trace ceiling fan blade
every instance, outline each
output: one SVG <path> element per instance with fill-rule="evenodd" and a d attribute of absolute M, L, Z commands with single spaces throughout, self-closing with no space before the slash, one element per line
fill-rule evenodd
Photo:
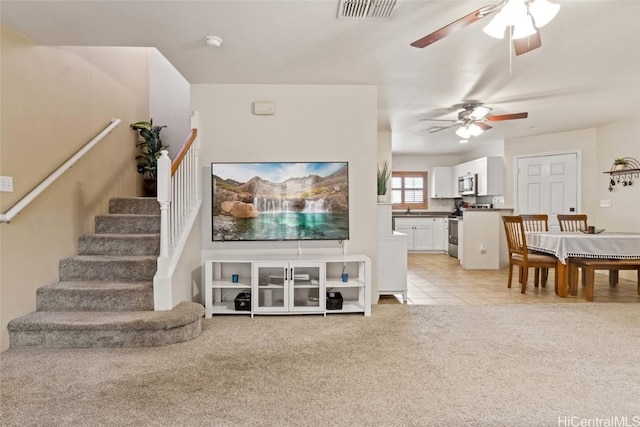
<path fill-rule="evenodd" d="M 491 121 L 492 122 L 497 121 L 501 121 L 519 119 L 523 119 L 528 117 L 528 113 L 526 112 L 522 112 L 524 113 L 519 113 L 500 115 L 490 116 L 486 118 L 487 121 Z"/>
<path fill-rule="evenodd" d="M 479 122 L 475 122 L 475 124 L 481 128 L 481 129 L 485 131 L 493 128 L 487 124 L 481 121 Z"/>
<path fill-rule="evenodd" d="M 434 133 L 442 131 L 450 128 L 457 125 L 458 124 L 451 124 L 453 125 L 445 126 L 432 126 L 427 129 L 429 133 Z"/>
<path fill-rule="evenodd" d="M 486 8 L 483 8 L 476 10 L 465 16 L 449 24 L 422 38 L 411 43 L 411 46 L 419 48 L 424 48 L 447 36 L 452 33 L 473 23 L 483 18 L 488 15 L 480 13 Z"/>
<path fill-rule="evenodd" d="M 513 40 L 513 44 L 516 56 L 526 53 L 537 48 L 541 47 L 541 39 L 539 31 L 534 34 L 530 36 L 521 39 L 517 39 Z"/>
<path fill-rule="evenodd" d="M 447 119 L 437 119 L 425 118 L 421 118 L 423 119 L 419 119 L 419 121 L 435 121 L 446 122 L 455 123 L 459 122 L 459 120 Z"/>

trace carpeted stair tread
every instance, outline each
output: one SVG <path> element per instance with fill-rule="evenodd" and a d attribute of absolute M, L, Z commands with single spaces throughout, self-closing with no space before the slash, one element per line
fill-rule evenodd
<path fill-rule="evenodd" d="M 157 199 L 152 197 L 132 197 L 130 198 L 112 198 L 109 202 L 109 213 L 114 214 L 137 214 L 160 215 L 160 208 Z"/>
<path fill-rule="evenodd" d="M 80 255 L 60 260 L 59 265 L 59 281 L 113 281 L 132 282 L 152 280 L 157 269 L 157 256 L 148 255 L 144 256 L 88 255 Z"/>
<path fill-rule="evenodd" d="M 77 255 L 66 259 L 82 260 L 89 261 L 131 261 L 148 260 L 152 259 L 153 260 L 157 259 L 157 256 L 151 255 L 93 255 Z"/>
<path fill-rule="evenodd" d="M 12 320 L 8 325 L 11 348 L 87 348 L 110 347 L 150 347 L 167 345 L 191 340 L 200 334 L 204 307 L 199 304 L 191 302 L 182 302 L 173 309 L 166 311 L 100 312 L 37 312 Z"/>
<path fill-rule="evenodd" d="M 65 281 L 39 287 L 36 293 L 36 311 L 43 311 L 136 311 L 153 310 L 153 281 L 133 282 Z"/>
<path fill-rule="evenodd" d="M 167 330 L 197 321 L 204 316 L 204 308 L 201 304 L 190 302 L 181 302 L 173 310 L 161 311 L 106 312 L 86 312 L 82 311 L 64 312 L 34 312 L 10 321 L 9 326 L 10 331 L 84 330 L 119 329 L 117 330 L 128 329 L 139 330 L 146 329 Z"/>
<path fill-rule="evenodd" d="M 95 217 L 95 234 L 158 234 L 160 231 L 160 215 L 117 214 L 111 214 L 109 215 L 99 215 Z"/>
<path fill-rule="evenodd" d="M 78 255 L 159 255 L 160 234 L 156 233 L 152 234 L 138 234 L 102 233 L 104 234 L 92 234 L 80 236 L 78 244 Z"/>

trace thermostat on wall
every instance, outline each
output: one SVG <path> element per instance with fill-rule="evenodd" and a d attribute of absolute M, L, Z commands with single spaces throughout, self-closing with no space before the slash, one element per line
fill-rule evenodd
<path fill-rule="evenodd" d="M 256 115 L 271 115 L 275 114 L 275 103 L 267 101 L 257 101 L 253 103 L 253 113 Z"/>

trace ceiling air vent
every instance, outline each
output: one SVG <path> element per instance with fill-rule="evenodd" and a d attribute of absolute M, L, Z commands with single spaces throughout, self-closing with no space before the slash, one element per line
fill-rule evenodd
<path fill-rule="evenodd" d="M 390 17 L 397 3 L 397 0 L 340 0 L 338 14 L 338 18 L 361 19 L 385 19 Z"/>

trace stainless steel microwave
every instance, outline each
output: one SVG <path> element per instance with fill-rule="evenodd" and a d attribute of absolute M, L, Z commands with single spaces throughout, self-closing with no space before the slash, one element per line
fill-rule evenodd
<path fill-rule="evenodd" d="M 458 178 L 458 195 L 477 195 L 477 175 L 473 174 L 468 175 L 462 176 Z"/>

